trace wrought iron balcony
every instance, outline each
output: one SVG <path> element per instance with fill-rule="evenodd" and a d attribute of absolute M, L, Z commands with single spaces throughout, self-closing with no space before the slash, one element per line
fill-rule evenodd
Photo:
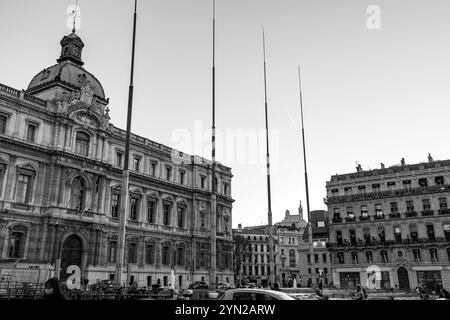
<path fill-rule="evenodd" d="M 359 217 L 359 221 L 366 221 L 370 220 L 370 216 L 366 215 L 367 216 L 361 216 Z"/>
<path fill-rule="evenodd" d="M 366 200 L 384 198 L 388 198 L 406 196 L 412 195 L 427 194 L 446 192 L 450 191 L 450 184 L 442 184 L 440 185 L 436 185 L 424 187 L 410 188 L 406 188 L 395 190 L 390 190 L 380 191 L 368 193 L 359 194 L 355 194 L 336 196 L 330 196 L 325 199 L 325 203 L 329 204 L 334 203 L 348 202 Z"/>
<path fill-rule="evenodd" d="M 390 213 L 389 216 L 390 219 L 400 219 L 401 217 L 401 213 L 399 212 L 395 212 L 397 213 Z"/>
<path fill-rule="evenodd" d="M 439 209 L 439 215 L 449 215 L 450 213 L 450 209 L 446 208 L 444 209 Z"/>
<path fill-rule="evenodd" d="M 353 215 L 352 217 L 346 217 L 345 220 L 347 222 L 352 222 L 356 221 L 356 219 Z"/>
<path fill-rule="evenodd" d="M 412 217 L 417 217 L 417 212 L 415 211 L 407 211 L 405 214 L 405 216 L 409 218 Z"/>
<path fill-rule="evenodd" d="M 421 214 L 423 216 L 432 216 L 434 215 L 434 211 L 432 210 L 423 210 Z"/>
<path fill-rule="evenodd" d="M 342 218 L 340 217 L 333 217 L 332 222 L 335 223 L 342 223 Z"/>
<path fill-rule="evenodd" d="M 385 219 L 385 215 L 383 214 L 379 215 L 375 215 L 374 217 L 374 220 L 381 220 Z"/>

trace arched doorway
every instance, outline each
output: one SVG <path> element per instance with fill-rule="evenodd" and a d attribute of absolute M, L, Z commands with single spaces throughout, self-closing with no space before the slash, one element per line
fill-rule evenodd
<path fill-rule="evenodd" d="M 404 290 L 410 290 L 410 286 L 409 281 L 408 272 L 404 267 L 400 267 L 397 271 L 399 287 L 399 289 Z"/>
<path fill-rule="evenodd" d="M 71 235 L 64 241 L 62 249 L 61 262 L 61 266 L 60 279 L 65 280 L 71 275 L 66 272 L 68 266 L 75 265 L 79 266 L 81 270 L 82 258 L 82 243 L 80 238 L 75 235 Z"/>

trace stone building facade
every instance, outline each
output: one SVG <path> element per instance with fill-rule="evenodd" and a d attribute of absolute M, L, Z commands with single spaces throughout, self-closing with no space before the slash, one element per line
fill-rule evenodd
<path fill-rule="evenodd" d="M 243 227 L 239 225 L 238 229 L 233 229 L 233 236 L 241 236 L 246 238 L 249 243 L 250 249 L 250 254 L 243 258 L 241 269 L 236 271 L 241 279 L 248 283 L 260 284 L 264 286 L 268 285 L 270 279 L 269 248 L 269 229 L 268 225 Z M 276 233 L 276 228 L 274 228 L 273 238 L 274 242 L 274 265 L 275 281 L 280 281 L 279 274 L 279 260 L 278 237 Z"/>
<path fill-rule="evenodd" d="M 354 287 L 358 282 L 365 286 L 374 286 L 387 289 L 396 286 L 401 289 L 413 289 L 417 286 L 437 290 L 442 287 L 450 290 L 450 211 L 448 207 L 450 184 L 450 160 L 436 161 L 429 155 L 428 162 L 409 165 L 402 159 L 401 164 L 386 168 L 382 163 L 380 169 L 364 171 L 359 165 L 356 173 L 334 175 L 326 184 L 327 194 L 326 202 L 330 217 L 330 241 L 329 248 L 333 256 L 333 280 L 335 285 L 341 287 Z"/>
<path fill-rule="evenodd" d="M 0 84 L 0 265 L 1 273 L 16 281 L 43 281 L 54 275 L 64 279 L 68 277 L 67 267 L 74 264 L 80 267 L 82 277 L 89 279 L 90 283 L 114 277 L 117 246 L 122 170 L 124 159 L 125 131 L 110 124 L 108 102 L 101 83 L 83 67 L 82 52 L 85 43 L 74 32 L 61 40 L 61 54 L 55 65 L 44 69 L 33 78 L 26 90 L 20 91 Z M 186 287 L 190 282 L 200 280 L 209 281 L 210 245 L 210 194 L 212 181 L 211 162 L 199 157 L 187 155 L 145 138 L 132 134 L 130 156 L 130 202 L 126 235 L 125 272 L 143 287 L 158 282 L 166 286 L 170 280 L 171 269 L 176 273 L 176 287 Z M 216 170 L 216 182 L 218 192 L 217 237 L 217 280 L 232 282 L 233 272 L 231 267 L 233 244 L 231 229 L 232 218 L 231 169 L 218 163 Z"/>
<path fill-rule="evenodd" d="M 286 210 L 284 219 L 280 222 L 274 223 L 277 230 L 278 242 L 279 266 L 280 284 L 284 287 L 292 286 L 295 280 L 297 284 L 301 284 L 301 277 L 300 273 L 301 265 L 301 255 L 299 250 L 305 228 L 307 223 L 303 218 L 303 209 L 300 202 L 298 210 L 298 215 L 291 214 L 289 210 Z"/>
<path fill-rule="evenodd" d="M 324 287 L 332 285 L 332 265 L 330 252 L 326 245 L 329 241 L 329 231 L 328 212 L 324 210 L 312 210 L 311 214 L 313 249 L 313 256 L 310 255 L 309 248 L 309 239 L 308 226 L 306 226 L 299 246 L 299 250 L 301 258 L 300 268 L 301 284 L 303 286 L 310 286 L 317 285 L 321 282 Z"/>

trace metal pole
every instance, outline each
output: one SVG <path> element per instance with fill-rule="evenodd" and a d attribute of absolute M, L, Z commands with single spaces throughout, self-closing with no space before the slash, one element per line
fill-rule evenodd
<path fill-rule="evenodd" d="M 265 118 L 266 140 L 266 145 L 267 177 L 267 184 L 268 206 L 268 217 L 269 239 L 269 266 L 270 270 L 269 274 L 270 278 L 270 286 L 274 284 L 275 280 L 274 260 L 273 235 L 272 221 L 271 200 L 270 170 L 269 140 L 268 119 L 267 87 L 266 72 L 265 35 L 263 29 L 263 46 L 264 68 L 264 83 L 265 105 Z"/>
<path fill-rule="evenodd" d="M 213 56 L 212 79 L 212 159 L 211 182 L 211 206 L 210 225 L 211 229 L 210 234 L 210 243 L 211 247 L 210 258 L 210 263 L 209 284 L 211 289 L 215 289 L 216 275 L 216 198 L 215 173 L 216 169 L 215 154 L 215 0 L 213 0 Z"/>
<path fill-rule="evenodd" d="M 137 8 L 137 0 L 135 0 L 135 5 L 133 27 L 132 53 L 131 62 L 131 70 L 128 101 L 127 123 L 126 132 L 125 153 L 124 166 L 122 178 L 122 184 L 120 208 L 119 236 L 118 249 L 117 247 L 118 253 L 116 259 L 115 279 L 120 285 L 122 284 L 124 253 L 125 247 L 125 237 L 127 218 L 126 220 L 129 204 L 129 194 L 128 190 L 129 182 L 129 151 L 130 147 L 131 125 L 132 113 L 133 93 L 134 85 L 133 87 L 134 69 L 135 46 L 136 32 Z"/>
<path fill-rule="evenodd" d="M 309 248 L 310 262 L 312 265 L 312 259 L 314 258 L 313 247 L 312 226 L 310 208 L 308 183 L 307 168 L 305 141 L 304 127 L 303 116 L 302 93 L 301 87 L 300 66 L 298 66 L 299 82 L 299 96 L 300 100 L 301 118 L 301 123 L 302 139 L 303 147 L 304 169 L 305 182 L 306 200 L 307 204 L 308 226 L 308 236 Z M 314 282 L 314 274 L 311 275 L 312 282 Z M 310 284 L 313 285 L 313 283 Z"/>

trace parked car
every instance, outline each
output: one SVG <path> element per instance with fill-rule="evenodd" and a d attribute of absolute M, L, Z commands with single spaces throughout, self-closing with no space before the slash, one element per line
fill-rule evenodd
<path fill-rule="evenodd" d="M 245 301 L 252 300 L 297 300 L 283 292 L 273 290 L 259 289 L 247 288 L 243 289 L 241 288 L 239 289 L 232 289 L 224 291 L 218 298 L 220 300 L 247 300 Z"/>
<path fill-rule="evenodd" d="M 110 280 L 103 280 L 91 286 L 91 290 L 94 291 L 101 292 L 107 294 L 109 294 L 117 292 L 122 287 L 118 284 L 117 284 Z"/>
<path fill-rule="evenodd" d="M 189 285 L 189 289 L 208 289 L 209 287 L 207 283 L 203 281 L 198 281 L 194 282 Z"/>
<path fill-rule="evenodd" d="M 231 284 L 229 283 L 223 282 L 219 282 L 216 284 L 216 288 L 219 289 L 226 290 L 231 288 Z"/>

